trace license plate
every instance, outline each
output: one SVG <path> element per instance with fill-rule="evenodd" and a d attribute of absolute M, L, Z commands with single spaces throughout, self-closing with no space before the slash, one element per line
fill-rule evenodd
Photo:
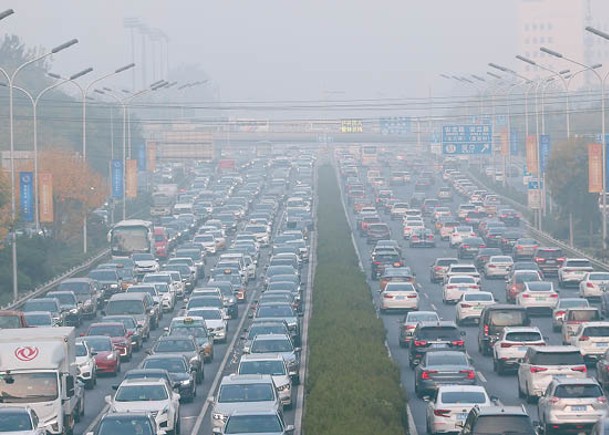
<path fill-rule="evenodd" d="M 587 407 L 586 405 L 581 405 L 577 406 L 571 406 L 571 410 L 575 412 L 579 412 L 586 411 Z"/>
<path fill-rule="evenodd" d="M 403 300 L 406 298 L 403 296 L 396 296 L 395 299 L 398 300 Z"/>
<path fill-rule="evenodd" d="M 518 351 L 522 352 L 526 352 L 528 349 L 529 348 L 525 346 L 523 347 L 518 347 Z"/>
<path fill-rule="evenodd" d="M 484 308 L 481 306 L 476 306 L 472 308 L 477 311 L 480 311 Z"/>
<path fill-rule="evenodd" d="M 431 347 L 434 348 L 446 348 L 449 346 L 445 343 L 435 343 L 437 344 L 432 344 Z"/>
<path fill-rule="evenodd" d="M 467 417 L 468 414 L 466 413 L 459 413 L 458 415 L 457 413 L 456 419 L 459 421 L 465 421 Z"/>
<path fill-rule="evenodd" d="M 543 297 L 536 297 L 535 300 L 538 301 L 543 301 L 546 299 Z"/>
<path fill-rule="evenodd" d="M 545 263 L 548 264 L 555 264 L 555 261 L 553 260 L 549 260 Z"/>
<path fill-rule="evenodd" d="M 603 347 L 607 347 L 608 345 L 608 343 L 602 342 L 597 342 L 596 345 L 596 347 L 603 348 Z"/>
<path fill-rule="evenodd" d="M 568 376 L 565 374 L 556 374 L 554 375 L 553 376 L 553 377 L 559 379 L 565 378 Z"/>

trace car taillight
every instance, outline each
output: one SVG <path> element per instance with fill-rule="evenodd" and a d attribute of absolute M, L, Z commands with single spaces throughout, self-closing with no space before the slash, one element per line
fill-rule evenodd
<path fill-rule="evenodd" d="M 460 373 L 466 374 L 466 378 L 469 379 L 475 379 L 475 372 L 472 370 L 461 370 Z"/>
<path fill-rule="evenodd" d="M 470 304 L 461 303 L 463 304 L 459 305 L 463 308 L 472 308 L 472 305 Z"/>
<path fill-rule="evenodd" d="M 559 262 L 562 263 L 563 261 L 564 263 L 565 259 L 564 257 L 560 257 L 556 259 L 558 263 Z"/>
<path fill-rule="evenodd" d="M 410 294 L 412 295 L 408 295 L 407 297 L 413 299 L 418 297 L 418 295 L 414 294 Z"/>
<path fill-rule="evenodd" d="M 374 265 L 381 265 L 381 262 L 379 261 L 374 261 Z"/>
<path fill-rule="evenodd" d="M 523 293 L 521 296 L 524 298 L 530 298 L 531 296 L 529 294 Z"/>
<path fill-rule="evenodd" d="M 440 417 L 449 417 L 450 412 L 451 412 L 450 410 L 440 409 L 435 409 L 434 411 L 434 415 Z"/>
<path fill-rule="evenodd" d="M 439 266 L 435 266 L 434 269 L 436 271 L 442 271 L 443 269 L 443 267 Z"/>
<path fill-rule="evenodd" d="M 584 366 L 580 366 L 572 367 L 571 370 L 573 371 L 585 373 L 587 372 L 587 369 L 585 365 Z"/>
<path fill-rule="evenodd" d="M 490 268 L 495 268 L 498 267 L 494 264 L 488 264 L 487 266 Z"/>
<path fill-rule="evenodd" d="M 550 295 L 550 298 L 558 298 L 558 294 L 556 293 L 554 293 Z"/>
<path fill-rule="evenodd" d="M 470 248 L 470 246 L 465 244 L 464 243 L 461 247 L 464 249 L 466 249 Z"/>
<path fill-rule="evenodd" d="M 600 396 L 596 398 L 597 402 L 602 403 L 607 403 L 607 398 L 603 396 Z"/>
<path fill-rule="evenodd" d="M 417 347 L 427 346 L 428 342 L 425 340 L 415 340 L 414 342 L 414 346 Z"/>
<path fill-rule="evenodd" d="M 477 289 L 480 287 L 477 285 L 469 285 L 469 288 L 472 289 Z"/>
<path fill-rule="evenodd" d="M 411 330 L 416 328 L 416 325 L 405 325 L 405 330 Z"/>
<path fill-rule="evenodd" d="M 458 287 L 455 285 L 447 285 L 446 288 L 449 289 L 454 289 Z"/>
<path fill-rule="evenodd" d="M 435 370 L 424 370 L 421 375 L 421 379 L 425 380 L 429 380 L 431 378 L 430 375 L 431 374 L 437 373 L 437 371 Z"/>
<path fill-rule="evenodd" d="M 483 331 L 484 333 L 484 335 L 488 335 L 489 333 L 489 325 L 484 325 Z"/>
<path fill-rule="evenodd" d="M 560 398 L 555 397 L 551 397 L 548 401 L 550 402 L 548 403 L 554 404 L 558 403 L 560 400 Z"/>
<path fill-rule="evenodd" d="M 562 316 L 567 312 L 563 310 L 560 310 L 555 313 L 556 318 L 557 317 Z"/>
<path fill-rule="evenodd" d="M 534 366 L 530 367 L 530 372 L 533 373 L 544 372 L 548 370 L 548 368 L 542 367 L 541 367 Z"/>
<path fill-rule="evenodd" d="M 594 288 L 594 284 L 590 282 L 587 282 L 586 285 L 586 287 L 590 288 Z"/>
<path fill-rule="evenodd" d="M 501 348 L 509 348 L 513 346 L 514 345 L 516 344 L 508 343 L 503 342 L 505 343 L 501 343 Z"/>
<path fill-rule="evenodd" d="M 463 346 L 464 344 L 464 340 L 453 340 L 451 343 L 451 345 L 456 346 Z"/>
<path fill-rule="evenodd" d="M 584 336 L 582 335 L 579 339 L 579 341 L 588 341 L 590 337 L 588 336 Z"/>
<path fill-rule="evenodd" d="M 386 294 L 386 293 L 382 296 L 386 299 L 392 299 L 394 296 L 391 294 Z"/>

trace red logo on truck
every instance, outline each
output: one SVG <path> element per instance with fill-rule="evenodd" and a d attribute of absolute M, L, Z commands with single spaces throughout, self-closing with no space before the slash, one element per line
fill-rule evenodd
<path fill-rule="evenodd" d="M 16 358 L 22 361 L 27 362 L 34 360 L 39 354 L 39 348 L 32 346 L 24 346 L 16 349 L 14 353 Z"/>

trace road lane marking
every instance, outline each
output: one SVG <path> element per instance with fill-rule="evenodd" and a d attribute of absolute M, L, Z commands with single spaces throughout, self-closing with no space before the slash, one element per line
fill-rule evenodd
<path fill-rule="evenodd" d="M 487 379 L 486 379 L 481 371 L 479 371 L 477 375 L 481 382 L 484 383 L 488 383 Z"/>

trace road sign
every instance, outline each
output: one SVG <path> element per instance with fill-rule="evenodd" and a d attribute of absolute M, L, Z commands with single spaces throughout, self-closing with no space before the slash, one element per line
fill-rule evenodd
<path fill-rule="evenodd" d="M 529 190 L 538 190 L 543 188 L 543 180 L 531 179 L 530 178 L 527 185 Z"/>
<path fill-rule="evenodd" d="M 380 118 L 379 123 L 381 134 L 386 135 L 404 135 L 411 132 L 411 117 L 383 117 L 385 118 Z"/>
<path fill-rule="evenodd" d="M 363 133 L 363 121 L 360 119 L 342 119 L 341 122 L 341 133 Z"/>
<path fill-rule="evenodd" d="M 490 155 L 492 152 L 492 127 L 489 125 L 452 125 L 443 127 L 443 145 L 442 149 L 444 155 Z"/>

